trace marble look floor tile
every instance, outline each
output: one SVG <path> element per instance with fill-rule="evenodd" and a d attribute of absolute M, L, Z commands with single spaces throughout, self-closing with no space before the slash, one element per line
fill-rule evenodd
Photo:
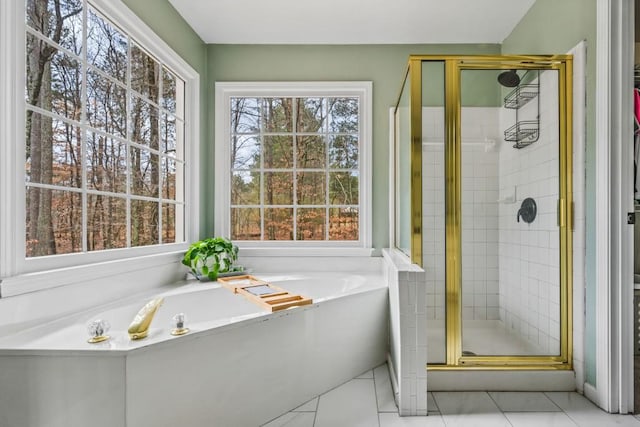
<path fill-rule="evenodd" d="M 378 412 L 397 412 L 398 410 L 396 405 L 390 380 L 388 366 L 386 364 L 376 367 L 373 372 L 374 375 Z"/>
<path fill-rule="evenodd" d="M 566 414 L 562 412 L 511 412 L 504 414 L 513 427 L 538 427 L 542 426 L 549 427 L 577 427 L 577 424 Z"/>
<path fill-rule="evenodd" d="M 444 421 L 440 415 L 434 415 L 415 417 L 401 417 L 396 413 L 379 413 L 380 427 L 445 427 Z"/>
<path fill-rule="evenodd" d="M 486 392 L 433 392 L 433 396 L 447 427 L 495 427 L 510 426 L 508 420 L 489 396 Z"/>
<path fill-rule="evenodd" d="M 264 427 L 314 427 L 315 412 L 289 412 L 274 420 L 262 426 Z"/>
<path fill-rule="evenodd" d="M 318 397 L 315 398 L 294 409 L 293 408 L 293 412 L 315 412 L 317 409 L 318 401 Z"/>
<path fill-rule="evenodd" d="M 565 412 L 574 411 L 583 411 L 583 410 L 600 412 L 601 410 L 595 405 L 583 396 L 575 392 L 545 392 L 544 394 Z"/>
<path fill-rule="evenodd" d="M 631 415 L 608 414 L 603 412 L 597 415 L 591 414 L 574 414 L 576 413 L 567 414 L 579 427 L 602 427 L 606 426 L 627 427 L 640 427 L 640 421 Z"/>
<path fill-rule="evenodd" d="M 374 377 L 373 370 L 369 370 L 359 376 L 356 377 L 356 379 L 373 379 Z"/>
<path fill-rule="evenodd" d="M 314 427 L 375 427 L 379 425 L 375 392 L 374 385 L 374 381 L 369 379 L 354 379 L 320 396 Z"/>
<path fill-rule="evenodd" d="M 503 412 L 558 412 L 562 410 L 542 392 L 489 392 L 489 395 Z"/>
<path fill-rule="evenodd" d="M 596 427 L 614 425 L 628 427 L 640 427 L 640 421 L 631 415 L 625 415 L 609 414 L 599 408 L 583 396 L 574 392 L 545 392 L 546 395 L 557 405 L 577 424 L 581 427 Z"/>

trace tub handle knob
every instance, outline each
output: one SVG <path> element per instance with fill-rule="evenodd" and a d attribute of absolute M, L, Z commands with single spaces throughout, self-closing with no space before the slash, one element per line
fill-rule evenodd
<path fill-rule="evenodd" d="M 88 340 L 89 343 L 98 343 L 106 341 L 111 337 L 106 334 L 110 328 L 110 323 L 106 320 L 100 319 L 96 319 L 89 323 L 87 327 L 87 331 L 90 336 Z"/>
<path fill-rule="evenodd" d="M 177 336 L 185 334 L 189 332 L 189 328 L 185 327 L 186 322 L 187 318 L 184 313 L 178 313 L 172 317 L 172 324 L 171 335 Z"/>

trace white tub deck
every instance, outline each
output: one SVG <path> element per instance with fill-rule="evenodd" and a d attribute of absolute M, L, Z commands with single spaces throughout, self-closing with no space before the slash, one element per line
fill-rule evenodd
<path fill-rule="evenodd" d="M 0 425 L 65 427 L 186 426 L 218 425 L 223 426 L 256 426 L 384 362 L 388 343 L 388 288 L 381 274 L 304 272 L 299 274 L 253 274 L 289 291 L 314 298 L 314 304 L 271 313 L 215 283 L 190 282 L 163 289 L 158 293 L 140 295 L 70 316 L 0 339 Z M 154 318 L 148 339 L 130 342 L 126 330 L 137 311 L 151 298 L 160 295 L 166 300 Z M 99 344 L 87 344 L 86 324 L 97 317 L 111 322 L 110 341 Z M 171 317 L 179 312 L 186 312 L 191 333 L 176 337 L 169 334 Z M 235 412 L 238 407 L 253 407 L 253 411 Z"/>
<path fill-rule="evenodd" d="M 137 295 L 80 313 L 65 317 L 0 339 L 0 355 L 15 354 L 16 350 L 23 354 L 74 354 L 78 352 L 112 352 L 116 354 L 201 334 L 218 333 L 228 327 L 237 327 L 252 319 L 258 321 L 288 313 L 269 312 L 214 282 L 200 282 L 191 279 L 156 291 Z M 324 301 L 387 287 L 380 275 L 346 273 L 338 276 L 334 273 L 304 272 L 305 273 L 267 274 L 251 273 L 257 277 L 294 293 L 312 297 L 313 305 L 309 307 L 295 307 L 291 310 L 308 309 Z M 165 301 L 154 318 L 148 338 L 133 342 L 128 338 L 127 330 L 136 313 L 148 300 L 160 296 L 164 297 Z M 87 325 L 94 319 L 106 319 L 111 325 L 109 341 L 97 344 L 87 344 Z M 172 316 L 181 312 L 187 314 L 187 326 L 191 329 L 189 334 L 177 337 L 170 335 Z"/>

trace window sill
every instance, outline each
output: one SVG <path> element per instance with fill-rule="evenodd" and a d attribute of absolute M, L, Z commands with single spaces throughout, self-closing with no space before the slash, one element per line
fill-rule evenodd
<path fill-rule="evenodd" d="M 101 262 L 85 265 L 28 273 L 0 279 L 0 298 L 15 296 L 90 281 L 102 279 L 125 273 L 132 273 L 147 269 L 153 271 L 154 267 L 164 266 L 170 263 L 179 263 L 185 251 L 181 250 L 143 256 L 132 257 L 117 260 Z"/>
<path fill-rule="evenodd" d="M 287 247 L 240 247 L 238 264 L 244 266 L 253 274 L 295 272 L 361 272 L 382 273 L 382 259 L 377 251 L 371 248 L 337 247 L 307 247 L 303 248 Z"/>
<path fill-rule="evenodd" d="M 410 257 L 401 251 L 396 248 L 386 248 L 382 250 L 383 256 L 387 262 L 395 268 L 400 272 L 425 272 L 422 268 L 416 264 L 412 263 Z"/>
<path fill-rule="evenodd" d="M 371 248 L 363 248 L 327 247 L 322 248 L 318 247 L 314 248 L 306 247 L 307 248 L 284 247 L 244 247 L 240 246 L 240 256 L 243 257 L 329 257 L 369 257 L 376 256 L 375 250 Z"/>

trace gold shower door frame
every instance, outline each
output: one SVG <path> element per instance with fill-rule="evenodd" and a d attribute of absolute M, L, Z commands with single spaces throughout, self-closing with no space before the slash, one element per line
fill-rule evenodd
<path fill-rule="evenodd" d="M 422 62 L 444 62 L 445 70 L 445 149 L 445 227 L 446 265 L 445 269 L 446 319 L 446 364 L 428 364 L 428 370 L 474 369 L 479 370 L 520 370 L 531 369 L 572 370 L 572 251 L 573 211 L 572 186 L 572 55 L 488 55 L 466 56 L 444 55 L 411 55 L 404 84 L 410 83 L 411 158 L 411 260 L 422 267 L 422 74 Z M 560 355 L 554 356 L 462 356 L 462 257 L 461 242 L 462 238 L 461 215 L 461 70 L 486 70 L 558 70 L 559 132 L 559 196 L 557 209 L 560 243 Z"/>

